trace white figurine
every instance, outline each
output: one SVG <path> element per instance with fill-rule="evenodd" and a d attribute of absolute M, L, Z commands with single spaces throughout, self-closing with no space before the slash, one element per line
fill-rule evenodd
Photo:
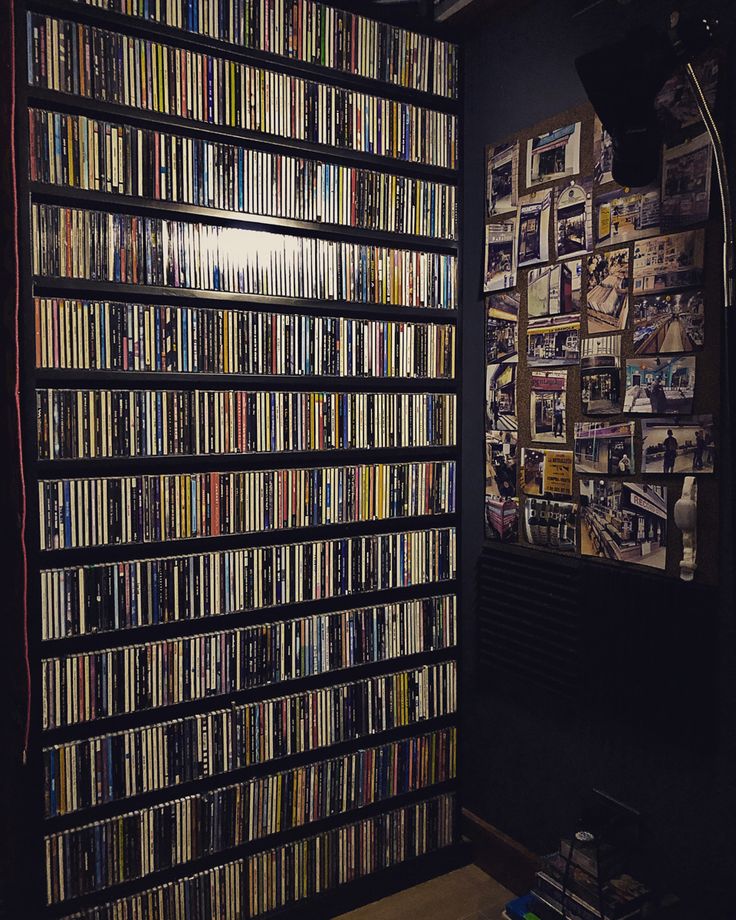
<path fill-rule="evenodd" d="M 683 555 L 680 565 L 680 578 L 685 581 L 692 581 L 696 570 L 697 536 L 696 532 L 697 516 L 697 481 L 695 476 L 686 476 L 684 480 L 682 495 L 676 502 L 674 510 L 675 523 L 682 532 L 683 546 Z"/>

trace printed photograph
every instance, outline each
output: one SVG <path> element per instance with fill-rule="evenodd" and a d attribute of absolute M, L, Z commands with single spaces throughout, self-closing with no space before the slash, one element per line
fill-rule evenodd
<path fill-rule="evenodd" d="M 559 442 L 563 443 L 567 442 L 566 420 L 567 370 L 536 370 L 531 373 L 530 415 L 531 439 L 538 442 Z"/>
<path fill-rule="evenodd" d="M 486 209 L 486 215 L 490 217 L 514 211 L 518 205 L 519 167 L 519 140 L 512 143 L 493 146 L 489 145 L 486 149 L 487 186 Z"/>
<path fill-rule="evenodd" d="M 510 498 L 517 495 L 517 433 L 508 431 L 488 431 L 485 436 L 486 452 L 486 493 L 504 498 Z"/>
<path fill-rule="evenodd" d="M 604 422 L 576 422 L 574 432 L 575 470 L 580 473 L 607 475 L 626 475 L 635 472 L 634 443 L 635 423 L 631 422 L 611 424 Z"/>
<path fill-rule="evenodd" d="M 514 432 L 490 431 L 486 435 L 485 529 L 486 538 L 506 542 L 516 542 L 518 538 L 518 528 L 519 506 L 517 497 L 517 438 Z"/>
<path fill-rule="evenodd" d="M 633 288 L 636 293 L 700 286 L 703 280 L 704 248 L 704 230 L 698 229 L 637 241 L 634 248 L 633 275 Z"/>
<path fill-rule="evenodd" d="M 567 451 L 548 449 L 522 448 L 521 455 L 520 488 L 527 495 L 545 497 L 571 498 L 573 485 L 573 451 Z"/>
<path fill-rule="evenodd" d="M 714 473 L 715 464 L 716 440 L 712 415 L 700 415 L 689 417 L 679 417 L 675 419 L 659 418 L 642 420 L 642 472 L 646 473 L 681 474 Z"/>
<path fill-rule="evenodd" d="M 584 180 L 580 182 L 573 182 L 559 191 L 555 200 L 555 230 L 556 252 L 559 258 L 564 259 L 574 255 L 591 251 L 593 247 L 592 218 L 592 180 Z"/>
<path fill-rule="evenodd" d="M 621 410 L 621 337 L 617 335 L 582 337 L 581 344 L 581 398 L 583 413 L 590 415 L 605 415 L 618 414 Z"/>
<path fill-rule="evenodd" d="M 527 313 L 530 321 L 539 319 L 545 321 L 551 317 L 560 316 L 565 317 L 569 320 L 580 317 L 582 294 L 582 259 L 576 259 L 565 262 L 532 269 L 527 274 Z"/>
<path fill-rule="evenodd" d="M 605 184 L 613 181 L 613 176 L 611 171 L 613 156 L 613 147 L 611 135 L 604 128 L 598 117 L 596 115 L 594 127 L 594 179 L 597 184 Z"/>
<path fill-rule="evenodd" d="M 708 133 L 703 133 L 678 145 L 664 148 L 662 174 L 662 228 L 666 233 L 708 220 L 711 191 L 711 181 L 713 157 L 712 149 Z"/>
<path fill-rule="evenodd" d="M 486 327 L 486 364 L 510 361 L 518 361 L 518 323 L 514 321 L 495 318 L 488 315 Z"/>
<path fill-rule="evenodd" d="M 686 74 L 679 71 L 664 84 L 655 101 L 655 110 L 664 130 L 665 136 L 670 138 L 679 134 L 685 129 L 702 124 L 701 118 L 697 103 Z M 695 70 L 711 109 L 716 102 L 719 68 L 716 57 L 710 57 L 695 64 Z"/>
<path fill-rule="evenodd" d="M 491 294 L 486 297 L 487 316 L 500 319 L 504 319 L 512 321 L 518 321 L 520 306 L 520 294 L 516 292 L 503 292 L 496 294 Z"/>
<path fill-rule="evenodd" d="M 704 293 L 701 288 L 692 291 L 675 294 L 654 295 L 635 298 L 633 302 L 633 342 L 635 355 L 653 355 L 665 353 L 684 353 L 693 352 L 704 344 Z"/>
<path fill-rule="evenodd" d="M 527 362 L 529 366 L 564 366 L 577 364 L 580 359 L 580 327 L 579 314 L 572 317 L 558 316 L 529 322 L 527 336 Z"/>
<path fill-rule="evenodd" d="M 529 270 L 527 280 L 528 284 L 527 303 L 528 320 L 527 337 L 527 359 L 530 366 L 548 365 L 561 366 L 577 364 L 579 360 L 579 342 L 582 275 L 582 259 L 573 259 L 567 262 Z"/>
<path fill-rule="evenodd" d="M 577 122 L 557 129 L 551 132 L 529 139 L 527 143 L 526 186 L 531 187 L 569 176 L 577 175 L 580 170 L 580 157 L 581 123 Z"/>
<path fill-rule="evenodd" d="M 487 494 L 485 494 L 485 535 L 487 540 L 509 543 L 518 543 L 519 507 L 519 498 L 503 498 Z"/>
<path fill-rule="evenodd" d="M 580 480 L 580 537 L 582 554 L 631 564 L 648 566 L 665 570 L 668 520 L 666 488 L 646 484 L 609 479 L 590 478 Z"/>
<path fill-rule="evenodd" d="M 626 380 L 623 411 L 627 413 L 666 414 L 689 414 L 692 410 L 696 371 L 696 358 L 677 356 L 669 358 L 650 358 L 630 359 L 626 360 Z"/>
<path fill-rule="evenodd" d="M 625 328 L 628 315 L 629 281 L 629 247 L 623 247 L 606 251 L 593 253 L 587 260 L 587 330 L 589 334 L 620 331 Z"/>
<path fill-rule="evenodd" d="M 495 363 L 486 366 L 486 431 L 518 431 L 518 426 L 516 403 L 516 385 L 517 363 Z"/>
<path fill-rule="evenodd" d="M 515 287 L 516 281 L 515 248 L 516 242 L 516 220 L 510 220 L 486 225 L 485 252 L 484 292 L 490 292 Z"/>
<path fill-rule="evenodd" d="M 547 548 L 567 553 L 575 553 L 577 548 L 577 505 L 569 502 L 559 502 L 527 497 L 524 503 L 524 535 L 526 542 L 534 546 Z"/>
<path fill-rule="evenodd" d="M 517 266 L 521 267 L 549 261 L 549 232 L 552 195 L 551 191 L 531 193 L 521 199 L 518 211 L 518 229 Z"/>
<path fill-rule="evenodd" d="M 655 235 L 660 232 L 660 188 L 658 184 L 634 190 L 617 189 L 597 198 L 595 202 L 596 228 L 596 242 L 605 245 L 625 242 L 639 238 Z"/>

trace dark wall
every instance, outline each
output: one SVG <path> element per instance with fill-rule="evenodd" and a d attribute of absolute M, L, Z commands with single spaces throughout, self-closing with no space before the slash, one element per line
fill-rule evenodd
<path fill-rule="evenodd" d="M 610 670 L 597 673 L 596 696 L 571 704 L 515 691 L 513 679 L 495 680 L 478 661 L 477 618 L 479 600 L 487 606 L 494 600 L 481 597 L 476 575 L 483 544 L 483 486 L 484 315 L 481 289 L 484 212 L 484 147 L 586 101 L 573 64 L 577 55 L 610 42 L 644 21 L 662 23 L 673 3 L 639 0 L 623 6 L 611 0 L 573 20 L 573 0 L 536 0 L 467 28 L 465 66 L 463 285 L 463 680 L 463 805 L 539 854 L 555 849 L 560 834 L 574 824 L 585 796 L 596 787 L 642 810 L 645 820 L 644 850 L 653 878 L 688 899 L 729 891 L 736 873 L 736 673 L 730 576 L 722 577 L 720 587 L 694 593 L 677 581 L 664 588 L 660 578 L 581 561 L 583 592 L 576 615 L 586 632 L 595 671 L 599 661 Z M 735 150 L 734 66 L 728 65 L 721 79 L 721 109 L 731 150 Z M 729 516 L 725 514 L 718 534 L 711 534 L 710 553 L 718 553 L 721 576 L 734 568 Z M 733 498 L 728 443 L 721 456 L 721 508 Z M 734 12 L 729 0 L 682 4 L 678 8 Z M 717 235 L 709 234 L 708 247 L 719 246 Z M 581 696 L 590 693 L 590 682 L 580 687 Z M 658 708 L 651 703 L 659 689 Z"/>

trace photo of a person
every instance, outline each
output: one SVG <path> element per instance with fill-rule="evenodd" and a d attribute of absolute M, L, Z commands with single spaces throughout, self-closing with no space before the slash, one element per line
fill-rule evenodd
<path fill-rule="evenodd" d="M 564 415 L 565 403 L 561 393 L 558 392 L 555 397 L 554 408 L 554 418 L 553 431 L 554 437 L 564 437 Z"/>
<path fill-rule="evenodd" d="M 625 474 L 631 472 L 631 463 L 629 458 L 627 454 L 623 454 L 620 459 L 618 463 L 618 469 L 620 473 Z"/>
<path fill-rule="evenodd" d="M 563 443 L 567 442 L 567 417 L 566 410 L 567 388 L 567 370 L 548 369 L 550 370 L 534 370 L 531 375 L 530 414 L 530 427 L 532 439 L 536 441 Z"/>
<path fill-rule="evenodd" d="M 706 444 L 704 434 L 702 431 L 698 431 L 696 435 L 696 443 L 693 461 L 693 470 L 702 470 L 704 466 L 704 455 Z"/>
<path fill-rule="evenodd" d="M 696 360 L 694 356 L 660 356 L 653 358 L 627 359 L 626 364 L 626 383 L 623 408 L 624 413 L 644 413 L 677 415 L 691 411 L 696 379 Z"/>
<path fill-rule="evenodd" d="M 679 444 L 673 434 L 672 429 L 668 429 L 666 438 L 663 443 L 664 448 L 663 465 L 663 471 L 665 474 L 674 472 L 674 466 Z"/>
<path fill-rule="evenodd" d="M 715 429 L 712 415 L 698 415 L 642 420 L 641 426 L 642 438 L 642 472 L 650 474 L 712 474 L 714 470 L 716 443 Z"/>

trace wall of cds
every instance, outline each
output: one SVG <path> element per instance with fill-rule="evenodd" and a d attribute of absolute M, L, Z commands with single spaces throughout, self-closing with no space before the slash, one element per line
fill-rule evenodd
<path fill-rule="evenodd" d="M 28 506 L 29 656 L 32 672 L 28 781 L 18 795 L 28 840 L 18 844 L 17 916 L 191 920 L 254 917 L 320 897 L 302 908 L 312 916 L 342 914 L 349 884 L 371 874 L 371 895 L 408 876 L 444 872 L 457 839 L 458 525 L 460 519 L 459 160 L 458 48 L 453 43 L 311 0 L 31 1 L 15 3 L 23 377 L 22 408 Z"/>
<path fill-rule="evenodd" d="M 672 515 L 686 475 L 698 476 L 699 577 L 715 581 L 714 552 L 718 529 L 717 458 L 718 447 L 720 286 L 719 246 L 706 246 L 707 238 L 719 236 L 709 207 L 715 178 L 711 148 L 688 85 L 676 75 L 663 88 L 656 102 L 664 137 L 659 178 L 646 188 L 622 188 L 613 181 L 611 140 L 588 103 L 539 123 L 526 132 L 486 147 L 486 216 L 483 282 L 485 301 L 485 529 L 487 540 L 528 545 L 677 575 L 682 540 Z M 713 102 L 718 89 L 718 59 L 702 61 L 701 74 Z"/>

